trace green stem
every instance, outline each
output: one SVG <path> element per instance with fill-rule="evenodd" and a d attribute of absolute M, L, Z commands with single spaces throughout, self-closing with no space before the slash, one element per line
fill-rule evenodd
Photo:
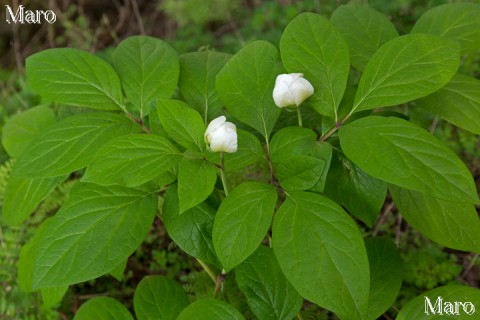
<path fill-rule="evenodd" d="M 209 100 L 205 99 L 205 108 L 204 121 L 206 128 L 208 125 L 208 101 Z"/>
<path fill-rule="evenodd" d="M 224 159 L 224 152 L 220 152 L 221 164 L 220 171 L 221 179 L 225 193 L 226 196 L 228 196 L 228 190 L 226 178 L 225 172 Z"/>
<path fill-rule="evenodd" d="M 274 171 L 272 162 L 270 156 L 270 146 L 269 142 L 268 137 L 265 137 L 266 145 L 266 159 L 268 163 L 270 172 L 271 174 L 272 184 L 274 184 L 276 180 L 275 174 Z"/>
<path fill-rule="evenodd" d="M 206 263 L 201 260 L 197 258 L 196 259 L 197 261 L 207 273 L 213 281 L 215 284 L 216 282 L 216 277 L 214 273 L 211 269 Z"/>
<path fill-rule="evenodd" d="M 302 127 L 302 116 L 300 108 L 300 106 L 298 106 L 297 109 L 298 123 L 299 127 Z"/>
<path fill-rule="evenodd" d="M 324 135 L 317 140 L 321 141 L 325 141 L 327 139 L 341 127 L 347 119 L 351 116 L 353 112 L 350 112 L 346 117 L 339 122 L 338 121 L 332 129 L 331 129 Z"/>
<path fill-rule="evenodd" d="M 144 125 L 143 120 L 142 118 L 139 119 L 137 118 L 125 109 L 123 109 L 126 115 L 132 120 L 141 126 L 142 130 L 149 134 L 151 134 L 152 133 L 150 129 Z"/>

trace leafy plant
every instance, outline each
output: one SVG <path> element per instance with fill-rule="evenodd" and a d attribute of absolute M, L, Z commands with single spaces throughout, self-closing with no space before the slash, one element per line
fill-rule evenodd
<path fill-rule="evenodd" d="M 137 319 L 244 319 L 249 312 L 261 319 L 290 319 L 301 313 L 305 299 L 343 319 L 377 319 L 393 304 L 402 283 L 401 256 L 389 238 L 364 237 L 354 216 L 371 228 L 388 192 L 407 221 L 427 237 L 449 248 L 480 253 L 480 222 L 475 208 L 480 202 L 474 181 L 468 168 L 446 144 L 400 114 L 378 112 L 377 108 L 401 105 L 413 101 L 447 121 L 478 134 L 480 122 L 471 121 L 480 111 L 480 100 L 475 92 L 478 80 L 457 73 L 462 55 L 480 47 L 480 6 L 475 4 L 449 4 L 426 11 L 408 35 L 399 36 L 387 18 L 370 8 L 352 4 L 338 8 L 329 19 L 314 13 L 301 13 L 288 24 L 281 37 L 279 48 L 266 41 L 254 41 L 232 56 L 205 51 L 179 56 L 165 41 L 145 36 L 133 36 L 120 43 L 113 53 L 113 64 L 78 49 L 49 49 L 28 57 L 26 68 L 29 84 L 45 100 L 90 109 L 50 124 L 48 108 L 37 109 L 38 114 L 18 118 L 1 140 L 16 159 L 5 193 L 4 218 L 10 224 L 20 224 L 50 192 L 72 174 L 80 176 L 60 210 L 40 226 L 32 240 L 22 248 L 19 263 L 19 283 L 25 291 L 41 290 L 46 297 L 58 298 L 68 286 L 119 271 L 147 235 L 156 216 L 162 220 L 172 241 L 200 263 L 213 280 L 212 298 L 191 301 L 181 285 L 160 275 L 145 277 L 134 292 L 133 305 Z M 126 307 L 111 297 L 96 297 L 81 306 L 74 319 L 107 318 L 134 319 Z M 302 94 L 292 107 L 278 108 L 272 96 L 287 72 L 292 83 L 278 91 L 282 96 Z M 268 182 L 261 176 L 239 178 L 235 171 L 259 164 L 269 170 Z M 251 311 L 241 313 L 227 297 L 236 284 Z M 278 119 L 294 109 L 299 126 L 277 126 Z M 461 287 L 440 288 L 450 300 L 463 299 Z M 421 297 L 408 304 L 398 315 L 407 319 Z M 480 300 L 479 290 L 464 287 L 472 301 Z M 18 134 L 23 127 L 31 128 L 31 122 L 37 124 L 35 134 Z M 312 121 L 303 122 L 303 111 L 317 112 Z M 301 77 L 313 86 L 294 84 Z M 160 216 L 157 212 L 159 200 L 164 202 Z M 171 99 L 178 84 L 177 99 Z M 235 175 L 236 183 L 232 185 L 229 178 Z"/>
<path fill-rule="evenodd" d="M 411 250 L 406 253 L 404 259 L 406 261 L 404 269 L 404 281 L 407 283 L 412 284 L 419 288 L 432 289 L 436 287 L 440 284 L 446 284 L 451 281 L 456 277 L 460 275 L 462 269 L 460 265 L 456 264 L 457 261 L 456 256 L 443 252 L 437 247 L 431 245 L 415 250 Z"/>

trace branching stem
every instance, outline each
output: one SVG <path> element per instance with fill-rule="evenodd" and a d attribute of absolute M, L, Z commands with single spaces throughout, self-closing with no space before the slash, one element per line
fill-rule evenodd
<path fill-rule="evenodd" d="M 123 109 L 124 111 L 129 118 L 141 126 L 142 130 L 149 134 L 151 134 L 152 133 L 150 129 L 144 125 L 143 120 L 142 118 L 138 119 L 124 108 Z"/>
<path fill-rule="evenodd" d="M 223 286 L 225 279 L 226 273 L 223 269 L 216 279 L 216 283 L 215 288 L 213 295 L 213 298 L 216 298 L 219 292 L 222 291 L 223 293 Z"/>
<path fill-rule="evenodd" d="M 350 112 L 346 117 L 339 122 L 336 122 L 335 126 L 329 130 L 326 134 L 319 138 L 319 141 L 324 141 L 326 140 L 342 126 L 345 122 L 352 114 L 352 112 Z"/>
<path fill-rule="evenodd" d="M 271 160 L 270 153 L 270 145 L 268 139 L 268 137 L 265 137 L 266 145 L 266 159 L 268 163 L 269 167 L 269 170 L 271 174 L 271 181 L 272 185 L 276 187 L 278 190 L 280 187 L 280 185 L 274 171 L 273 164 Z"/>

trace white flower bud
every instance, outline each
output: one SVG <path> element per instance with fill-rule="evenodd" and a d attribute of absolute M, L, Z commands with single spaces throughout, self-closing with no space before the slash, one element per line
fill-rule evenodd
<path fill-rule="evenodd" d="M 226 116 L 220 116 L 210 122 L 206 130 L 204 137 L 206 143 L 209 144 L 211 150 L 215 152 L 222 152 L 233 153 L 237 151 L 237 135 L 236 128 L 235 124 L 230 122 L 226 122 Z"/>
<path fill-rule="evenodd" d="M 303 78 L 303 73 L 292 73 L 290 74 L 281 74 L 277 76 L 273 93 L 273 98 L 277 106 L 281 108 L 294 105 L 298 106 L 309 97 L 314 93 L 314 89 L 310 82 Z"/>

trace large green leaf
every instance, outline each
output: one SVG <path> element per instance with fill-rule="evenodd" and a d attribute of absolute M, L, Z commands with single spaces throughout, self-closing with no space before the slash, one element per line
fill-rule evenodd
<path fill-rule="evenodd" d="M 458 310 L 458 314 L 451 314 L 455 309 L 456 302 L 464 303 L 469 302 L 476 308 L 480 305 L 480 290 L 471 287 L 465 286 L 450 285 L 437 288 L 427 292 L 423 293 L 406 304 L 397 316 L 395 320 L 409 320 L 413 319 L 418 320 L 442 320 L 449 319 L 453 320 L 458 319 L 474 319 L 478 318 L 478 310 L 475 311 L 469 306 L 467 306 L 467 311 L 474 311 L 474 312 L 470 314 L 466 313 L 464 307 L 459 306 Z M 447 303 L 451 305 L 451 307 L 446 307 Z M 439 307 L 442 313 L 439 313 Z"/>
<path fill-rule="evenodd" d="M 423 193 L 407 190 L 390 185 L 389 190 L 395 204 L 405 219 L 410 224 L 428 238 L 447 247 L 464 251 L 480 253 L 480 220 L 474 206 L 470 203 L 441 200 Z"/>
<path fill-rule="evenodd" d="M 356 224 L 338 204 L 318 194 L 306 192 L 290 192 L 287 198 L 275 215 L 272 240 L 274 251 L 281 268 L 289 281 L 303 297 L 325 308 L 334 312 L 342 319 L 365 319 L 367 314 L 368 300 L 370 283 L 368 258 L 361 234 Z"/>
<path fill-rule="evenodd" d="M 427 95 L 443 87 L 453 76 L 457 71 L 460 60 L 460 49 L 454 42 L 440 37 L 423 34 L 412 34 L 398 37 L 386 43 L 370 59 L 360 80 L 352 111 L 356 111 L 372 109 L 377 107 L 398 105 Z"/>
<path fill-rule="evenodd" d="M 137 127 L 135 123 L 124 116 L 109 113 L 99 112 L 92 112 L 88 113 L 83 113 L 70 117 L 64 119 L 51 126 L 20 156 L 15 164 L 14 169 L 19 176 L 32 178 L 45 177 L 53 177 L 71 173 L 86 166 L 93 160 L 95 152 L 105 143 L 113 138 L 134 132 Z"/>
<path fill-rule="evenodd" d="M 102 59 L 91 54 L 77 49 L 69 48 L 56 48 L 42 51 L 31 56 L 26 59 L 26 72 L 29 83 L 32 87 L 39 95 L 48 100 L 65 104 L 103 110 L 113 110 L 124 108 L 122 90 L 118 76 L 110 65 Z"/>
<path fill-rule="evenodd" d="M 120 282 L 124 279 L 124 275 L 128 261 L 128 258 L 127 258 L 116 266 L 116 267 L 109 271 L 109 275 L 110 275 Z"/>
<path fill-rule="evenodd" d="M 207 299 L 197 300 L 182 311 L 180 315 L 177 318 L 177 320 L 193 320 L 191 319 L 200 320 L 243 320 L 245 319 L 239 311 L 229 304 L 219 300 L 209 298 Z"/>
<path fill-rule="evenodd" d="M 277 194 L 275 188 L 269 185 L 253 182 L 245 182 L 234 189 L 225 199 L 220 206 L 216 215 L 213 227 L 213 243 L 220 262 L 227 272 L 234 268 L 255 251 L 266 235 L 271 223 L 277 199 Z"/>
<path fill-rule="evenodd" d="M 426 33 L 441 36 L 458 42 L 461 46 L 462 53 L 467 53 L 480 49 L 480 5 L 477 3 L 451 3 L 432 8 L 424 13 L 417 21 L 412 29 L 411 33 Z"/>
<path fill-rule="evenodd" d="M 249 307 L 258 319 L 271 320 L 292 320 L 302 307 L 303 299 L 287 280 L 281 270 L 271 249 L 261 245 L 252 255 L 235 269 L 235 277 L 239 288 L 246 297 Z"/>
<path fill-rule="evenodd" d="M 445 87 L 424 98 L 417 101 L 417 103 L 420 107 L 424 108 L 457 126 L 480 135 L 480 80 L 465 75 L 457 74 Z"/>
<path fill-rule="evenodd" d="M 398 33 L 391 21 L 383 14 L 365 5 L 350 4 L 341 6 L 334 11 L 331 18 L 332 23 L 336 26 L 348 44 L 350 51 L 351 64 L 360 71 L 364 70 L 370 59 L 377 50 L 384 44 L 390 40 L 398 36 Z"/>
<path fill-rule="evenodd" d="M 256 41 L 246 46 L 228 61 L 221 71 L 217 74 L 216 86 L 219 96 L 230 113 L 238 120 L 250 126 L 267 138 L 272 130 L 278 118 L 280 112 L 279 108 L 275 106 L 272 95 L 277 75 L 284 72 L 278 51 L 272 44 L 264 41 Z"/>
<path fill-rule="evenodd" d="M 67 286 L 63 286 L 59 287 L 41 288 L 41 294 L 43 302 L 43 306 L 47 308 L 51 308 L 53 307 L 60 302 L 61 302 L 69 287 Z"/>
<path fill-rule="evenodd" d="M 25 292 L 33 292 L 38 290 L 32 288 L 33 279 L 33 275 L 34 261 L 33 256 L 34 254 L 32 250 L 36 250 L 36 247 L 34 247 L 32 241 L 31 241 L 24 244 L 21 249 L 18 261 L 17 267 L 17 275 L 18 273 L 17 282 L 20 289 Z M 35 233 L 35 237 L 39 238 L 45 236 L 48 232 L 49 226 L 51 225 L 52 219 L 47 217 L 38 228 Z"/>
<path fill-rule="evenodd" d="M 405 120 L 394 117 L 384 117 L 372 116 L 357 120 L 345 126 L 341 127 L 339 132 L 342 149 L 349 158 L 365 172 L 375 177 L 401 187 L 430 194 L 441 199 L 464 201 L 475 203 L 479 202 L 474 181 L 469 171 L 461 160 L 448 147 L 425 130 Z"/>
<path fill-rule="evenodd" d="M 174 145 L 167 139 L 157 135 L 133 134 L 119 137 L 102 146 L 95 156 L 93 162 L 89 165 L 85 175 L 81 181 L 105 185 L 109 185 L 116 184 L 130 186 L 137 186 L 145 183 L 155 178 L 174 167 L 182 159 L 182 155 Z"/>
<path fill-rule="evenodd" d="M 157 113 L 162 126 L 171 138 L 184 147 L 191 150 L 196 150 L 203 151 L 205 148 L 204 136 L 206 128 L 204 123 L 199 113 L 182 101 L 170 99 L 159 99 L 157 103 Z"/>
<path fill-rule="evenodd" d="M 297 127 L 285 127 L 275 133 L 270 143 L 270 155 L 272 162 L 276 163 L 282 161 L 282 159 L 295 155 L 304 155 L 310 152 L 316 142 L 317 135 L 312 129 Z"/>
<path fill-rule="evenodd" d="M 19 157 L 43 131 L 56 122 L 55 115 L 49 107 L 42 106 L 35 107 L 13 116 L 6 122 L 2 130 L 2 143 L 9 156 L 15 158 Z"/>
<path fill-rule="evenodd" d="M 293 155 L 293 156 L 282 158 L 283 159 L 274 166 L 276 175 L 282 188 L 288 191 L 297 191 L 310 189 L 315 186 L 322 175 L 328 163 L 323 159 L 319 159 L 311 156 L 301 155 Z"/>
<path fill-rule="evenodd" d="M 348 46 L 338 29 L 327 19 L 316 13 L 302 13 L 290 22 L 285 29 L 280 41 L 280 48 L 282 60 L 288 72 L 293 73 L 303 73 L 305 77 L 313 86 L 315 90 L 314 97 L 310 100 L 314 100 L 313 107 L 321 114 L 337 119 L 337 110 L 344 93 L 350 68 L 350 58 Z"/>
<path fill-rule="evenodd" d="M 282 188 L 291 191 L 312 189 L 318 192 L 323 192 L 323 189 L 331 159 L 332 151 L 330 144 L 323 142 L 318 142 L 316 133 L 310 129 L 297 127 L 287 127 L 278 131 L 273 137 L 270 146 L 270 155 L 276 175 Z"/>
<path fill-rule="evenodd" d="M 180 313 L 188 304 L 188 298 L 182 286 L 173 280 L 162 276 L 145 276 L 140 282 L 135 290 L 134 298 L 133 298 L 135 313 L 138 320 L 175 320 Z"/>
<path fill-rule="evenodd" d="M 317 182 L 314 187 L 309 190 L 319 193 L 323 193 L 325 187 L 327 176 L 329 170 L 333 152 L 333 148 L 331 144 L 325 141 L 316 141 L 315 145 L 311 151 L 311 156 L 316 158 L 321 161 L 322 161 L 323 165 L 322 169 L 318 171 L 319 178 Z"/>
<path fill-rule="evenodd" d="M 368 311 L 368 319 L 374 320 L 379 318 L 394 303 L 402 284 L 402 260 L 399 252 L 392 240 L 385 238 L 367 238 L 365 244 L 369 260 L 371 278 Z"/>
<path fill-rule="evenodd" d="M 15 172 L 15 170 L 13 170 L 6 186 L 3 203 L 3 217 L 5 222 L 10 225 L 20 225 L 55 188 L 58 185 L 68 177 L 66 175 L 56 177 L 36 178 L 18 177 Z"/>
<path fill-rule="evenodd" d="M 195 159 L 183 158 L 180 163 L 178 177 L 178 194 L 180 213 L 182 213 L 191 208 L 195 207 L 206 199 L 213 191 L 217 177 L 218 169 L 213 164 L 201 159 Z"/>
<path fill-rule="evenodd" d="M 216 91 L 215 84 L 216 76 L 226 63 L 230 59 L 231 55 L 213 51 L 204 51 L 200 52 L 188 53 L 180 56 L 180 68 L 179 89 L 182 96 L 187 102 L 203 115 L 205 124 L 210 120 L 222 115 L 221 109 L 223 105 Z"/>
<path fill-rule="evenodd" d="M 157 98 L 163 97 L 167 98 L 171 97 L 175 90 L 179 74 L 179 64 L 178 57 L 174 49 L 162 40 L 146 36 L 132 36 L 122 41 L 114 51 L 113 56 L 114 68 L 118 72 L 125 94 L 136 110 L 143 114 L 147 103 Z"/>
<path fill-rule="evenodd" d="M 180 248 L 193 257 L 197 258 L 215 265 L 219 265 L 214 249 L 212 239 L 212 231 L 215 214 L 215 210 L 206 203 L 202 203 L 180 214 L 177 193 L 177 187 L 174 185 L 169 188 L 165 196 L 162 213 L 163 220 L 167 231 L 170 237 Z"/>
<path fill-rule="evenodd" d="M 92 279 L 109 272 L 126 259 L 139 245 L 149 230 L 157 209 L 157 195 L 141 190 L 116 186 L 103 187 L 91 184 L 80 183 L 74 186 L 67 201 L 55 216 L 49 219 L 47 225 L 33 238 L 29 255 L 22 258 L 30 261 L 31 270 L 26 269 L 19 272 L 24 273 L 30 271 L 32 289 L 56 286 L 68 285 Z M 29 263 L 22 262 L 27 267 Z"/>
<path fill-rule="evenodd" d="M 384 181 L 374 178 L 366 173 L 339 152 L 334 152 L 334 156 L 329 170 L 325 188 L 325 195 L 345 207 L 350 213 L 364 222 L 367 226 L 371 227 L 375 221 L 382 207 L 386 197 L 387 191 L 387 185 Z"/>
<path fill-rule="evenodd" d="M 87 301 L 86 303 L 82 304 L 74 316 L 73 320 L 132 320 L 134 319 L 126 307 L 115 299 L 108 297 L 97 297 Z"/>

